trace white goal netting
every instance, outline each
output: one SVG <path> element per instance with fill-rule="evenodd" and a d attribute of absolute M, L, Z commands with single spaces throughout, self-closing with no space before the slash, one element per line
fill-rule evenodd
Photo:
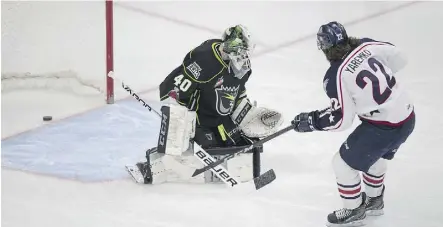
<path fill-rule="evenodd" d="M 139 93 L 156 89 L 166 76 L 182 61 L 185 54 L 200 41 L 195 42 L 200 35 L 192 34 L 196 38 L 184 39 L 177 43 L 176 33 L 189 32 L 188 28 L 172 23 L 167 23 L 161 18 L 153 17 L 149 12 L 154 12 L 165 6 L 161 3 L 147 2 L 128 2 L 116 1 L 112 3 L 113 20 L 109 20 L 109 1 L 102 0 L 98 1 L 1 1 L 1 30 L 2 56 L 1 60 L 2 94 L 15 95 L 14 91 L 30 90 L 66 92 L 83 95 L 95 95 L 103 100 L 120 100 L 128 97 L 128 93 L 118 84 L 107 79 L 108 72 L 113 71 L 135 91 Z M 164 48 L 174 42 L 173 51 Z M 152 93 L 148 96 L 157 99 L 157 94 Z M 111 30 L 108 21 L 113 21 Z M 112 45 L 108 44 L 111 40 L 107 37 L 112 37 Z M 162 35 L 157 35 L 157 31 L 161 31 Z"/>
<path fill-rule="evenodd" d="M 55 91 L 84 96 L 94 96 L 106 98 L 107 93 L 106 68 L 107 55 L 106 48 L 106 12 L 105 1 L 79 2 L 50 1 L 46 2 L 32 1 L 1 1 L 2 63 L 2 69 L 1 76 L 2 94 L 7 94 L 17 91 L 28 90 Z"/>
<path fill-rule="evenodd" d="M 23 90 L 37 90 L 50 91 L 67 92 L 75 95 L 88 96 L 105 95 L 105 88 L 100 86 L 101 81 L 88 80 L 80 77 L 73 71 L 61 71 L 61 72 L 38 74 L 34 74 L 29 72 L 25 73 L 2 73 L 1 78 L 1 92 L 6 93 Z"/>

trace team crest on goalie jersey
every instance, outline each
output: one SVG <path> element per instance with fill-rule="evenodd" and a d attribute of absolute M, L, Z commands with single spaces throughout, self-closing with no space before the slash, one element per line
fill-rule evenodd
<path fill-rule="evenodd" d="M 225 116 L 230 114 L 234 107 L 235 100 L 238 94 L 239 88 L 241 86 L 233 87 L 229 87 L 221 85 L 219 88 L 215 88 L 216 98 L 216 109 L 219 114 L 223 116 Z"/>
<path fill-rule="evenodd" d="M 187 66 L 186 68 L 191 72 L 195 79 L 198 79 L 200 77 L 200 73 L 202 70 L 200 66 L 194 61 L 194 62 Z"/>

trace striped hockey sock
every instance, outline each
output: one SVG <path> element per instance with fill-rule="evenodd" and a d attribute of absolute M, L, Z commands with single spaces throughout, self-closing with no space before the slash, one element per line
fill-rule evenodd
<path fill-rule="evenodd" d="M 356 184 L 351 185 L 347 184 L 341 184 L 337 182 L 339 194 L 342 199 L 344 203 L 344 207 L 349 209 L 353 209 L 361 205 L 362 201 L 361 200 L 361 181 Z"/>
<path fill-rule="evenodd" d="M 371 197 L 376 197 L 380 195 L 381 195 L 383 187 L 382 187 L 384 183 L 384 178 L 385 174 L 382 174 L 378 176 L 367 173 L 363 173 L 362 175 L 363 181 L 365 185 L 365 190 L 368 196 Z"/>

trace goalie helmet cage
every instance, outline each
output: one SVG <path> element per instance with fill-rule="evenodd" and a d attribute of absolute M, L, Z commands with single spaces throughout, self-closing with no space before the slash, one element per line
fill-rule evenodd
<path fill-rule="evenodd" d="M 107 104 L 114 104 L 114 80 L 107 74 L 114 70 L 114 2 L 110 0 L 103 0 L 99 2 L 8 2 L 2 1 L 2 92 L 21 90 L 55 90 L 65 92 L 72 92 L 76 95 L 88 95 L 101 96 Z"/>

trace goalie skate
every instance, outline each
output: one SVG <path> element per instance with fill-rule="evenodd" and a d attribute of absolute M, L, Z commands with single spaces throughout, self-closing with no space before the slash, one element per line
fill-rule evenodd
<path fill-rule="evenodd" d="M 151 179 L 150 170 L 148 165 L 146 161 L 145 163 L 138 163 L 135 165 L 127 165 L 125 166 L 127 170 L 130 175 L 136 182 L 136 183 L 145 184 L 149 184 L 152 182 Z"/>

